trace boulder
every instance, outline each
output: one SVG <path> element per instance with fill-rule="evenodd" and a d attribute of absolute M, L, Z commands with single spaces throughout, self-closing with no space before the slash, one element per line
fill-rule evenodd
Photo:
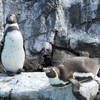
<path fill-rule="evenodd" d="M 62 88 L 52 87 L 49 83 L 49 81 L 44 72 L 32 72 L 34 73 L 29 72 L 27 73 L 22 73 L 19 75 L 15 75 L 14 77 L 10 77 L 5 74 L 0 74 L 0 99 L 5 100 L 76 100 L 72 93 L 72 86 L 70 85 L 67 86 Z M 81 85 L 80 92 L 82 93 L 84 92 L 85 94 L 83 95 L 87 96 L 88 99 L 86 100 L 92 100 L 93 97 L 95 97 L 98 91 L 98 85 L 96 81 L 90 81 L 92 82 L 82 83 Z"/>

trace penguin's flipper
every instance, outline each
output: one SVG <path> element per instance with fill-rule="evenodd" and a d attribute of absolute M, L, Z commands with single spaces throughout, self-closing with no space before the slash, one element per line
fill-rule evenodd
<path fill-rule="evenodd" d="M 3 46 L 4 44 L 2 40 L 0 43 L 0 64 L 1 62 L 1 55 L 3 48 Z"/>
<path fill-rule="evenodd" d="M 79 89 L 80 91 L 80 83 L 75 79 L 72 78 L 68 80 L 72 83 L 72 91 L 74 96 L 79 100 L 88 100 L 83 96 L 81 95 Z"/>
<path fill-rule="evenodd" d="M 6 74 L 9 76 L 14 76 L 16 74 L 10 71 L 6 71 Z"/>

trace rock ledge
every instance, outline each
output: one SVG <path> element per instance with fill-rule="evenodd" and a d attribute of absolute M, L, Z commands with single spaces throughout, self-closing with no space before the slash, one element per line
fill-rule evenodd
<path fill-rule="evenodd" d="M 76 100 L 72 93 L 71 86 L 71 85 L 67 87 L 63 88 L 55 88 L 51 86 L 50 87 L 49 81 L 44 72 L 36 72 L 32 73 L 23 73 L 19 75 L 15 75 L 14 77 L 10 77 L 5 74 L 0 74 L 0 100 Z M 82 86 L 81 89 L 82 91 L 83 89 L 87 92 L 86 93 L 89 92 L 89 93 L 88 94 L 89 99 L 92 94 L 92 96 L 95 94 L 91 93 L 88 91 L 91 91 L 95 89 L 95 93 L 98 91 L 98 84 L 94 81 L 93 80 L 90 84 L 90 82 L 82 84 L 80 85 Z M 93 85 L 90 85 L 91 84 Z"/>

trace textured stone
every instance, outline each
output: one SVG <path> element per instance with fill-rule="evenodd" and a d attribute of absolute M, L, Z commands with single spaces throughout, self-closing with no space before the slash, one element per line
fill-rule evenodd
<path fill-rule="evenodd" d="M 74 57 L 76 55 L 69 53 L 71 52 L 69 52 L 65 50 L 63 50 L 55 49 L 53 53 L 53 59 L 52 57 L 53 61 L 54 62 L 52 62 L 54 66 L 56 66 L 62 63 L 67 59 L 71 57 Z"/>
<path fill-rule="evenodd" d="M 57 88 L 50 86 L 50 85 L 49 81 L 44 72 L 36 72 L 32 73 L 23 73 L 19 75 L 16 75 L 13 77 L 6 76 L 5 74 L 0 74 L 0 99 L 5 100 L 76 100 L 72 93 L 72 89 L 71 85 L 70 85 L 66 87 L 61 88 Z M 97 82 L 95 81 L 90 81 L 92 82 L 82 83 L 81 86 L 80 91 L 86 93 L 83 95 L 86 95 L 88 99 L 86 100 L 92 100 L 94 96 L 95 97 L 99 87 L 98 86 Z"/>

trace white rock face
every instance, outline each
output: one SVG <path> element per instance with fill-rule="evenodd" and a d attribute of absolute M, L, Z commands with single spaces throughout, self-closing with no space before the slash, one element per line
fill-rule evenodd
<path fill-rule="evenodd" d="M 56 88 L 52 87 L 49 83 L 49 81 L 44 72 L 35 72 L 33 73 L 23 73 L 19 75 L 17 75 L 13 77 L 9 77 L 4 74 L 0 74 L 0 98 L 5 99 L 5 98 L 12 100 L 76 100 L 72 93 L 72 89 L 71 85 L 67 87 L 60 88 Z M 83 92 L 85 91 L 85 94 L 87 94 L 87 98 L 89 98 L 86 100 L 92 100 L 92 99 L 96 94 L 98 90 L 98 85 L 95 81 L 91 81 L 93 82 L 90 82 L 82 84 L 81 85 L 80 91 Z"/>

